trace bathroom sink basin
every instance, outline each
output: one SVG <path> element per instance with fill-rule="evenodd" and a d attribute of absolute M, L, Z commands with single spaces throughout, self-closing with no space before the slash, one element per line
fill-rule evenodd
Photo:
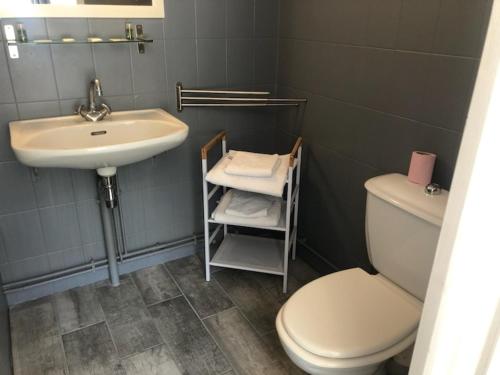
<path fill-rule="evenodd" d="M 146 110 L 115 112 L 99 122 L 87 122 L 79 115 L 10 122 L 11 145 L 19 161 L 31 167 L 58 167 L 84 169 L 96 169 L 101 176 L 113 176 L 116 172 L 116 167 L 138 162 L 178 146 L 186 139 L 189 129 L 187 125 L 160 108 Z"/>

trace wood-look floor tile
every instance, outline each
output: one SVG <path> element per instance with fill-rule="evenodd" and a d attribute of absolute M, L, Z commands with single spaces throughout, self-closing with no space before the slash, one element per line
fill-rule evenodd
<path fill-rule="evenodd" d="M 297 257 L 295 261 L 291 261 L 289 265 L 289 272 L 302 286 L 322 276 L 319 272 L 315 270 L 301 259 Z"/>
<path fill-rule="evenodd" d="M 283 303 L 294 293 L 304 285 L 297 280 L 294 276 L 289 273 L 288 278 L 287 289 L 287 293 L 283 293 L 283 277 L 276 275 L 253 272 L 249 272 L 250 277 L 252 278 L 260 285 L 271 293 L 275 299 Z"/>
<path fill-rule="evenodd" d="M 185 295 L 193 306 L 200 317 L 203 318 L 232 307 L 233 305 L 216 282 L 206 282 L 202 264 L 196 254 L 188 257 L 169 262 L 165 264 L 179 285 Z"/>
<path fill-rule="evenodd" d="M 183 374 L 175 362 L 167 346 L 164 344 L 150 349 L 142 353 L 123 359 L 121 363 L 124 370 L 127 375 L 183 375 Z"/>
<path fill-rule="evenodd" d="M 163 265 L 158 265 L 137 271 L 132 274 L 133 279 L 142 295 L 145 302 L 148 305 L 160 302 L 181 295 L 180 291 L 166 270 Z"/>
<path fill-rule="evenodd" d="M 279 337 L 276 331 L 274 331 L 267 334 L 262 337 L 267 347 L 272 358 L 276 361 L 280 362 L 287 371 L 287 374 L 294 375 L 307 375 L 307 373 L 302 370 L 293 363 L 284 350 L 279 339 Z"/>
<path fill-rule="evenodd" d="M 253 329 L 245 318 L 241 314 L 238 309 L 234 308 L 219 313 L 204 320 L 205 324 L 220 346 L 228 358 L 234 370 L 240 375 L 283 374 L 287 374 L 285 367 L 279 361 L 275 361 L 271 356 L 265 343 Z"/>
<path fill-rule="evenodd" d="M 89 374 L 96 375 L 125 375 L 120 363 L 117 353 L 106 324 L 103 322 L 70 333 L 63 336 L 64 349 L 66 354 L 70 375 L 85 375 Z"/>
<path fill-rule="evenodd" d="M 105 317 L 101 307 L 98 301 L 97 294 L 93 285 L 73 289 L 63 292 L 57 294 L 52 297 L 54 301 L 58 317 L 59 323 L 62 333 L 65 333 L 97 323 L 104 321 Z"/>
<path fill-rule="evenodd" d="M 244 271 L 230 269 L 226 269 L 217 273 L 215 277 L 222 287 L 257 331 L 261 334 L 267 333 L 275 329 L 275 318 L 282 304 L 267 290 L 257 281 L 255 273 Z"/>
<path fill-rule="evenodd" d="M 220 374 L 230 369 L 230 367 L 223 355 L 201 322 L 191 308 L 184 297 L 179 297 L 148 307 L 162 336 L 174 355 L 178 364 L 184 373 L 192 375 L 201 374 Z"/>
<path fill-rule="evenodd" d="M 113 338 L 117 348 L 119 356 L 123 357 L 144 351 L 145 350 L 162 343 L 160 335 L 156 328 L 137 288 L 130 277 L 122 280 L 119 287 L 105 286 L 101 287 L 97 290 L 99 301 L 102 307 Z"/>
<path fill-rule="evenodd" d="M 16 375 L 40 375 L 44 374 L 57 375 L 61 375 L 66 374 L 66 368 L 61 338 L 59 332 L 54 305 L 50 298 L 43 298 L 38 300 L 19 305 L 13 308 L 10 313 L 12 352 L 14 370 Z"/>

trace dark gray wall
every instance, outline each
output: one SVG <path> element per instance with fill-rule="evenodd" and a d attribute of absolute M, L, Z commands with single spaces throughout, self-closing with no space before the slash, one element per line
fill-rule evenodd
<path fill-rule="evenodd" d="M 191 128 L 189 138 L 182 146 L 152 159 L 119 169 L 118 173 L 122 189 L 121 203 L 124 211 L 126 235 L 129 249 L 180 238 L 202 231 L 200 146 L 222 129 L 229 129 L 230 146 L 271 151 L 274 145 L 275 117 L 271 111 L 229 111 L 188 109 L 181 114 L 176 114 L 174 93 L 175 81 L 182 81 L 186 87 L 245 87 L 271 88 L 275 87 L 278 0 L 166 0 L 166 20 L 126 20 L 144 25 L 145 33 L 156 41 L 146 46 L 146 54 L 139 56 L 135 45 L 20 46 L 20 59 L 12 60 L 7 57 L 2 42 L 0 48 L 0 270 L 4 283 L 105 257 L 100 218 L 96 201 L 95 172 L 58 169 L 40 169 L 37 175 L 17 162 L 9 145 L 8 122 L 12 120 L 71 114 L 76 103 L 86 103 L 89 80 L 97 75 L 102 81 L 105 100 L 115 110 L 161 107 L 185 120 Z M 90 34 L 105 37 L 124 35 L 125 19 L 23 19 L 29 39 L 67 37 L 85 38 Z M 11 23 L 15 20 L 5 19 L 1 23 Z"/>
<path fill-rule="evenodd" d="M 407 173 L 410 155 L 413 150 L 437 152 L 438 158 L 433 181 L 449 188 L 475 77 L 491 4 L 491 0 L 309 0 L 281 0 L 278 91 L 282 95 L 306 97 L 310 100 L 304 112 L 283 113 L 278 122 L 285 149 L 298 133 L 304 136 L 306 146 L 304 184 L 302 192 L 300 230 L 310 246 L 338 267 L 369 266 L 364 239 L 364 215 L 366 194 L 362 183 L 370 177 L 391 172 Z"/>
<path fill-rule="evenodd" d="M 5 296 L 2 289 L 2 281 L 0 276 L 0 374 L 3 374 L 7 375 L 11 374 L 11 359 L 10 338 L 9 317 L 8 312 L 8 308 Z"/>

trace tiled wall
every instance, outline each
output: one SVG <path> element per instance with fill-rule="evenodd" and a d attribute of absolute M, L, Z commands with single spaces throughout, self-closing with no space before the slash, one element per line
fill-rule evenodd
<path fill-rule="evenodd" d="M 310 0 L 281 0 L 278 83 L 281 94 L 306 97 L 310 99 L 304 112 L 290 113 L 279 118 L 280 139 L 291 138 L 299 133 L 305 137 L 306 145 L 304 185 L 301 203 L 301 234 L 310 246 L 338 267 L 369 266 L 364 237 L 364 217 L 366 193 L 362 184 L 370 177 L 391 172 L 407 173 L 410 155 L 413 150 L 423 150 L 437 153 L 438 159 L 433 180 L 449 189 L 478 64 L 492 0 Z"/>
<path fill-rule="evenodd" d="M 9 145 L 8 122 L 12 120 L 71 114 L 76 104 L 86 102 L 89 81 L 96 76 L 101 79 L 106 101 L 115 110 L 161 107 L 180 117 L 190 125 L 190 136 L 182 146 L 159 156 L 118 170 L 122 191 L 121 202 L 125 218 L 125 230 L 129 249 L 181 238 L 202 231 L 201 185 L 199 147 L 220 130 L 228 128 L 230 147 L 270 150 L 274 146 L 275 118 L 273 112 L 258 110 L 209 110 L 187 109 L 181 115 L 175 112 L 174 84 L 181 80 L 186 87 L 216 87 L 275 88 L 278 0 L 166 0 L 166 18 L 162 20 L 129 20 L 144 25 L 145 33 L 156 41 L 146 46 L 146 54 L 139 55 L 134 45 L 21 46 L 19 60 L 8 59 L 2 41 L 0 48 L 0 270 L 4 283 L 105 257 L 95 186 L 95 172 L 59 169 L 39 169 L 37 173 L 17 163 Z M 30 39 L 68 37 L 85 38 L 90 34 L 106 37 L 123 35 L 126 19 L 23 19 Z M 2 24 L 16 22 L 4 18 Z"/>

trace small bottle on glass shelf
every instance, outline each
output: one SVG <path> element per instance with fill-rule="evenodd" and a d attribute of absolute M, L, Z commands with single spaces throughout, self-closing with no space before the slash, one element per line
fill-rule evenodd
<path fill-rule="evenodd" d="M 134 31 L 133 24 L 129 23 L 127 23 L 125 29 L 125 35 L 127 40 L 133 40 L 134 38 Z"/>
<path fill-rule="evenodd" d="M 20 42 L 28 42 L 27 33 L 22 23 L 18 23 L 16 26 L 17 36 L 17 40 Z"/>

